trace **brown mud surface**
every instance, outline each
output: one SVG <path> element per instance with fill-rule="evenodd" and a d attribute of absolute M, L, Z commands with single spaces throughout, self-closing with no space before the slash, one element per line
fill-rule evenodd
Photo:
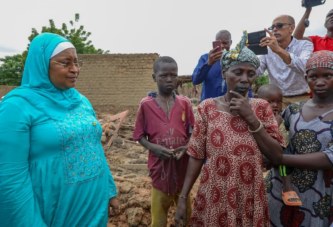
<path fill-rule="evenodd" d="M 132 135 L 134 127 L 135 117 L 133 113 L 128 115 L 122 123 L 118 131 L 117 136 L 113 141 L 110 147 L 105 146 L 112 136 L 107 135 L 103 143 L 106 156 L 118 190 L 118 197 L 120 204 L 119 214 L 110 214 L 108 227 L 146 226 L 150 226 L 151 222 L 150 207 L 150 200 L 151 180 L 148 172 L 147 165 L 148 151 L 139 144 L 132 140 Z M 109 123 L 110 114 L 100 113 L 97 112 L 98 118 L 102 125 Z M 168 219 L 168 226 L 173 226 L 174 221 L 175 205 L 169 210 Z M 109 128 L 114 129 L 114 124 Z"/>

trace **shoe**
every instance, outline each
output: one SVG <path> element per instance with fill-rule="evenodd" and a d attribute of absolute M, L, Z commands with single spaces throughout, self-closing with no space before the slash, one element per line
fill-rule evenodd
<path fill-rule="evenodd" d="M 302 202 L 301 200 L 295 191 L 288 191 L 286 192 L 282 192 L 282 199 L 285 205 L 290 206 L 302 206 Z"/>

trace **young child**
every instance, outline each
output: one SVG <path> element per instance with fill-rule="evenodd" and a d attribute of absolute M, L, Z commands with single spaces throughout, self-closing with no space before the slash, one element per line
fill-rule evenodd
<path fill-rule="evenodd" d="M 157 85 L 158 92 L 150 92 L 147 97 L 142 99 L 137 113 L 135 127 L 133 135 L 134 140 L 140 142 L 140 144 L 149 150 L 148 161 L 148 167 L 152 181 L 151 213 L 152 219 L 151 227 L 167 225 L 167 216 L 169 207 L 178 201 L 178 197 L 183 185 L 188 161 L 188 155 L 186 154 L 187 146 L 194 123 L 194 116 L 190 100 L 183 96 L 176 95 L 174 91 L 177 85 L 178 67 L 174 59 L 168 56 L 159 57 L 154 63 L 153 70 L 153 78 Z M 190 208 L 190 198 L 187 201 Z M 189 214 L 192 211 L 188 210 Z"/>
<path fill-rule="evenodd" d="M 259 88 L 257 93 L 257 97 L 267 100 L 270 104 L 279 126 L 279 130 L 284 137 L 287 144 L 288 142 L 288 133 L 284 126 L 283 120 L 281 116 L 282 108 L 282 92 L 280 88 L 275 85 L 271 84 L 266 84 Z M 288 174 L 290 173 L 290 169 L 283 165 L 279 165 L 279 171 L 282 181 L 283 185 L 282 198 L 285 205 L 292 206 L 302 206 L 302 203 L 296 192 L 293 189 L 291 183 L 291 178 Z"/>

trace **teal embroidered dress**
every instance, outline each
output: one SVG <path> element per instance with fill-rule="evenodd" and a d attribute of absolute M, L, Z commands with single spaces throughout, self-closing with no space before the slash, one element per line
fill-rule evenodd
<path fill-rule="evenodd" d="M 105 158 L 103 148 L 100 141 L 102 130 L 89 101 L 75 89 L 70 89 L 63 91 L 56 89 L 48 79 L 48 70 L 50 57 L 55 47 L 61 42 L 67 42 L 67 40 L 57 35 L 45 33 L 36 37 L 31 44 L 26 62 L 21 86 L 6 95 L 0 104 L 0 220 L 1 226 L 107 226 L 107 210 L 109 199 L 116 196 L 117 192 L 113 179 Z"/>

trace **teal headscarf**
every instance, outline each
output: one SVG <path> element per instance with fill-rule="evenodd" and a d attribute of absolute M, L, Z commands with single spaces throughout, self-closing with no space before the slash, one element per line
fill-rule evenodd
<path fill-rule="evenodd" d="M 237 44 L 236 48 L 229 51 L 225 50 L 223 52 L 221 58 L 221 65 L 223 69 L 223 70 L 227 70 L 230 67 L 237 64 L 246 62 L 251 64 L 252 65 L 257 69 L 260 65 L 260 61 L 258 57 L 257 57 L 255 53 L 246 47 L 247 41 L 248 36 L 246 31 L 244 31 L 243 34 L 241 41 Z"/>
<path fill-rule="evenodd" d="M 57 89 L 51 82 L 49 78 L 49 65 L 51 56 L 55 48 L 62 42 L 69 42 L 67 39 L 59 35 L 51 33 L 42 33 L 33 39 L 30 45 L 24 68 L 21 86 L 15 89 L 6 95 L 3 100 L 4 101 L 9 98 L 17 96 L 23 98 L 27 101 L 50 117 L 52 119 L 58 120 L 63 119 L 68 110 L 73 109 L 81 103 L 82 96 L 76 89 L 72 88 L 65 90 Z"/>

